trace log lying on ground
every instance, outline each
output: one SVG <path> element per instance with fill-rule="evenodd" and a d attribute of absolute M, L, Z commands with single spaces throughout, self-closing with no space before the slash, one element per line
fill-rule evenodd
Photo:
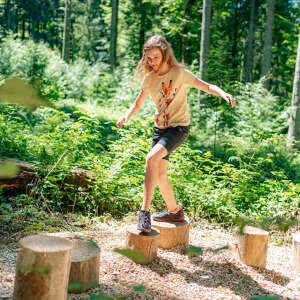
<path fill-rule="evenodd" d="M 145 256 L 145 263 L 149 263 L 154 259 L 157 257 L 157 252 L 159 240 L 159 236 L 160 234 L 158 230 L 153 229 L 148 233 L 139 231 L 134 224 L 133 226 L 129 226 L 127 229 L 126 236 L 126 247 L 138 252 Z"/>
<path fill-rule="evenodd" d="M 28 184 L 32 183 L 37 177 L 37 174 L 34 169 L 33 165 L 30 164 L 25 162 L 20 161 L 16 159 L 1 159 L 0 163 L 12 163 L 16 165 L 19 170 L 17 174 L 14 177 L 10 178 L 1 178 L 0 181 L 0 187 L 4 192 L 6 194 L 14 194 L 23 193 L 28 191 Z"/>
<path fill-rule="evenodd" d="M 250 226 L 245 226 L 243 229 L 243 233 L 238 233 L 238 229 L 235 236 L 236 240 L 235 245 L 235 249 L 234 251 L 237 258 L 247 265 L 259 267 L 264 268 L 266 267 L 267 259 L 268 239 L 269 233 L 259 228 L 254 227 Z"/>
<path fill-rule="evenodd" d="M 300 272 L 300 233 L 295 233 L 297 234 L 293 234 L 293 238 L 292 255 L 292 264 L 296 270 Z"/>
<path fill-rule="evenodd" d="M 6 162 L 14 163 L 18 167 L 19 171 L 14 177 L 10 178 L 0 178 L 0 188 L 8 195 L 14 194 L 27 193 L 31 190 L 29 185 L 39 178 L 39 177 L 32 164 L 15 159 L 1 159 L 0 163 L 8 163 Z M 78 187 L 81 187 L 83 191 L 88 190 L 89 186 L 95 179 L 95 175 L 92 171 L 88 171 L 81 168 L 74 168 L 70 170 L 70 176 L 61 183 L 63 188 L 65 183 L 74 185 Z"/>
<path fill-rule="evenodd" d="M 35 235 L 22 238 L 19 243 L 21 248 L 18 256 L 14 290 L 13 300 L 56 300 L 58 299 L 63 300 L 67 299 L 67 288 L 69 276 L 71 260 L 72 242 L 62 238 L 52 236 L 40 235 Z"/>
<path fill-rule="evenodd" d="M 185 220 L 178 222 L 159 222 L 152 220 L 152 226 L 160 231 L 159 243 L 159 247 L 165 249 L 169 249 L 176 246 L 183 245 L 187 246 L 189 243 L 189 230 L 190 228 L 189 221 L 186 217 Z"/>
<path fill-rule="evenodd" d="M 99 285 L 99 277 L 100 255 L 100 249 L 96 243 L 91 240 L 75 237 L 73 240 L 73 247 L 72 254 L 70 275 L 69 280 L 69 284 L 68 291 L 75 293 L 82 292 Z"/>

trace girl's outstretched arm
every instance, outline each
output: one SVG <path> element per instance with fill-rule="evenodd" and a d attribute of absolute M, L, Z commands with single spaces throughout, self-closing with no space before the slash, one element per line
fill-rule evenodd
<path fill-rule="evenodd" d="M 140 92 L 135 101 L 131 106 L 127 112 L 125 116 L 119 118 L 119 119 L 117 122 L 117 126 L 118 128 L 122 128 L 123 124 L 128 122 L 128 121 L 142 106 L 146 99 L 149 94 L 149 92 L 142 89 L 141 88 Z"/>
<path fill-rule="evenodd" d="M 234 107 L 236 103 L 236 101 L 232 95 L 227 93 L 217 86 L 215 85 L 210 84 L 198 78 L 195 78 L 193 82 L 192 81 L 191 86 L 198 89 L 210 94 L 217 96 L 221 96 L 226 102 L 231 104 L 232 107 Z"/>

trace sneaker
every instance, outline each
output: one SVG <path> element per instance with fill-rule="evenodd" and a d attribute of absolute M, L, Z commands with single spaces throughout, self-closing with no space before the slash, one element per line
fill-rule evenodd
<path fill-rule="evenodd" d="M 137 225 L 138 230 L 146 232 L 150 232 L 151 230 L 151 216 L 149 211 L 142 210 L 139 212 L 138 227 Z"/>
<path fill-rule="evenodd" d="M 171 213 L 167 210 L 166 210 L 159 212 L 153 214 L 153 219 L 156 221 L 174 221 L 176 222 L 184 220 L 184 213 L 182 208 L 179 208 L 178 212 L 176 213 Z"/>

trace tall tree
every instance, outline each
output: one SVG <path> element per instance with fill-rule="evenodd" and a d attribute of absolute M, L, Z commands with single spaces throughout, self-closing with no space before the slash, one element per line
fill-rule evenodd
<path fill-rule="evenodd" d="M 70 40 L 71 42 L 71 0 L 65 0 L 65 8 L 64 27 L 63 45 L 62 52 L 62 58 L 67 62 L 71 61 L 70 60 L 71 54 Z"/>
<path fill-rule="evenodd" d="M 181 60 L 184 64 L 185 63 L 188 61 L 188 55 L 189 51 L 188 46 L 188 34 L 189 30 L 187 22 L 189 21 L 190 16 L 190 12 L 192 7 L 196 1 L 194 0 L 185 0 L 184 3 L 184 15 L 186 19 L 185 20 L 183 25 L 182 34 L 182 43 L 181 47 L 182 51 L 181 56 Z"/>
<path fill-rule="evenodd" d="M 271 68 L 272 45 L 272 38 L 273 28 L 274 18 L 275 0 L 267 0 L 267 8 L 266 6 L 267 17 L 265 30 L 264 41 L 264 52 L 261 71 L 261 77 L 266 76 L 269 72 Z M 268 88 L 269 86 L 269 81 L 268 79 L 265 83 L 265 87 Z"/>
<path fill-rule="evenodd" d="M 210 30 L 211 8 L 211 4 L 212 4 L 211 0 L 203 0 L 202 18 L 201 33 L 201 37 L 200 58 L 200 76 L 203 80 L 207 80 L 208 79 L 207 70 L 208 57 L 209 53 L 210 35 Z"/>
<path fill-rule="evenodd" d="M 294 142 L 297 148 L 300 149 L 300 31 L 299 33 L 298 44 L 297 57 L 296 62 L 295 73 L 293 85 L 293 89 L 291 107 L 291 114 L 289 122 L 289 128 L 288 135 L 287 146 L 291 146 Z"/>
<path fill-rule="evenodd" d="M 246 54 L 245 73 L 245 82 L 252 81 L 252 73 L 253 55 L 253 51 L 254 31 L 254 25 L 255 5 L 255 0 L 250 0 L 250 18 L 248 35 L 247 50 Z"/>
<path fill-rule="evenodd" d="M 115 69 L 116 63 L 117 41 L 118 27 L 118 14 L 119 0 L 112 0 L 111 3 L 112 7 L 111 22 L 111 31 L 110 50 L 110 60 L 111 70 Z"/>

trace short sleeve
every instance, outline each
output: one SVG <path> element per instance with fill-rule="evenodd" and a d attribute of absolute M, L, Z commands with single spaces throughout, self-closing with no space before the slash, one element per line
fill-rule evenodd
<path fill-rule="evenodd" d="M 147 92 L 150 92 L 150 75 L 149 73 L 145 75 L 141 84 L 141 89 Z"/>
<path fill-rule="evenodd" d="M 182 81 L 185 83 L 183 84 L 192 85 L 193 81 L 197 78 L 197 76 L 193 74 L 193 73 L 186 69 L 182 69 Z"/>

